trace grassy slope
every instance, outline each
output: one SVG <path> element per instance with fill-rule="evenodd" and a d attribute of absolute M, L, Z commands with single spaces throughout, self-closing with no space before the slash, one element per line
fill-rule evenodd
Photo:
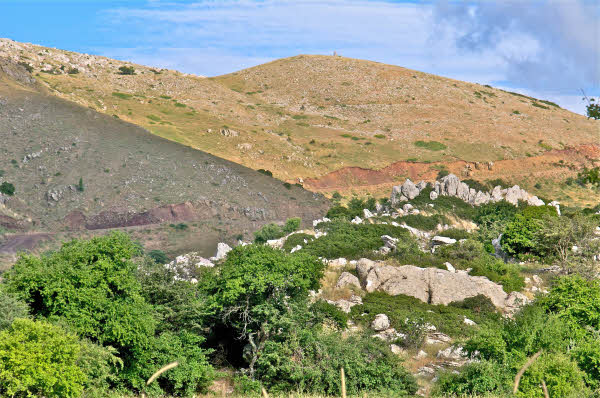
<path fill-rule="evenodd" d="M 96 223 L 109 224 L 158 207 L 173 204 L 189 203 L 196 213 L 175 215 L 189 221 L 199 220 L 199 224 L 189 227 L 188 232 L 197 238 L 193 242 L 210 241 L 213 245 L 218 237 L 232 237 L 240 233 L 249 233 L 265 221 L 282 221 L 289 217 L 299 216 L 309 221 L 319 216 L 328 206 L 322 197 L 294 186 L 287 189 L 282 182 L 237 164 L 153 135 L 136 126 L 41 92 L 36 85 L 22 85 L 3 74 L 0 64 L 0 140 L 11 144 L 1 146 L 0 180 L 15 183 L 16 195 L 0 208 L 0 214 L 19 219 L 24 229 L 55 232 L 67 229 L 69 215 L 79 211 L 89 219 L 105 212 L 113 212 L 95 218 Z M 172 228 L 156 227 L 152 232 L 138 232 L 139 239 L 145 242 L 173 235 Z M 48 192 L 61 192 L 59 201 L 48 200 Z M 176 234 L 173 238 L 187 246 L 186 234 Z M 76 188 L 81 178 L 84 188 L 83 193 Z M 37 154 L 31 159 L 24 159 L 29 154 Z M 170 210 L 165 212 L 167 218 L 172 216 Z"/>
<path fill-rule="evenodd" d="M 38 73 L 37 77 L 55 94 L 147 128 L 155 134 L 208 152 L 256 169 L 271 169 L 276 177 L 292 181 L 298 178 L 317 177 L 348 166 L 378 169 L 400 160 L 437 161 L 493 161 L 531 157 L 546 154 L 549 150 L 599 142 L 597 123 L 547 103 L 485 86 L 453 80 L 380 63 L 338 57 L 302 55 L 277 61 L 215 78 L 203 78 L 165 70 L 158 74 L 146 67 L 136 66 L 136 76 L 123 76 L 115 73 L 122 62 L 99 57 L 85 58 L 92 66 L 83 68 L 78 75 Z M 31 64 L 36 74 L 47 63 L 56 66 L 81 63 L 82 55 L 28 45 L 13 46 L 4 52 Z M 564 169 L 545 165 L 543 178 L 564 179 Z M 511 167 L 499 173 L 507 179 L 521 182 L 525 179 Z M 238 137 L 225 137 L 218 132 L 224 125 L 239 132 Z M 433 151 L 431 145 L 417 146 L 418 141 L 442 143 L 445 149 Z"/>

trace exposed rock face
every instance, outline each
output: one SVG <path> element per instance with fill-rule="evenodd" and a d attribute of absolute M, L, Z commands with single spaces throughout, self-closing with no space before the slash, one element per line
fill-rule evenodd
<path fill-rule="evenodd" d="M 327 301 L 328 303 L 336 306 L 342 311 L 346 313 L 350 313 L 351 308 L 356 305 L 362 305 L 362 300 L 360 296 L 353 295 L 349 300 L 341 299 L 336 301 L 328 300 Z"/>
<path fill-rule="evenodd" d="M 348 272 L 343 272 L 338 279 L 336 286 L 336 288 L 342 288 L 348 286 L 355 286 L 359 288 L 361 287 L 359 279 L 354 275 Z"/>
<path fill-rule="evenodd" d="M 239 136 L 239 133 L 237 131 L 230 129 L 226 128 L 222 128 L 220 132 L 223 136 L 230 137 L 235 137 Z"/>
<path fill-rule="evenodd" d="M 209 260 L 214 261 L 219 261 L 225 258 L 228 252 L 232 250 L 232 248 L 228 245 L 226 243 L 220 242 L 217 246 L 217 252 L 214 257 L 213 257 Z"/>
<path fill-rule="evenodd" d="M 435 245 L 447 245 L 454 244 L 457 242 L 456 239 L 440 236 L 434 236 L 432 239 L 432 244 Z"/>
<path fill-rule="evenodd" d="M 198 270 L 205 267 L 214 267 L 214 264 L 209 260 L 200 256 L 197 252 L 193 252 L 178 256 L 174 261 L 173 261 L 164 265 L 167 269 L 174 271 L 174 280 L 185 280 L 193 283 L 197 283 L 195 276 Z"/>
<path fill-rule="evenodd" d="M 388 318 L 387 315 L 383 314 L 377 314 L 375 318 L 371 324 L 371 328 L 376 331 L 380 332 L 390 328 L 390 323 Z"/>
<path fill-rule="evenodd" d="M 449 174 L 434 183 L 433 188 L 429 195 L 431 200 L 435 200 L 440 196 L 448 196 L 457 197 L 470 204 L 477 206 L 497 201 L 504 200 L 515 205 L 520 201 L 525 201 L 530 205 L 541 206 L 545 203 L 536 196 L 530 194 L 517 185 L 506 189 L 497 186 L 490 192 L 478 191 L 470 187 L 453 174 Z M 427 183 L 421 182 L 416 185 L 408 179 L 401 185 L 393 187 L 390 201 L 392 206 L 396 207 L 402 202 L 413 199 L 420 194 L 421 191 L 427 187 Z"/>
<path fill-rule="evenodd" d="M 436 305 L 440 304 L 447 305 L 454 301 L 460 301 L 466 298 L 481 295 L 488 297 L 497 308 L 504 309 L 513 303 L 507 301 L 508 296 L 503 290 L 501 285 L 497 284 L 482 276 L 472 276 L 465 272 L 454 272 L 433 268 L 421 268 L 410 265 L 397 267 L 375 262 L 367 259 L 360 259 L 356 267 L 362 287 L 368 292 L 383 291 L 391 295 L 408 295 L 419 299 L 424 302 Z"/>

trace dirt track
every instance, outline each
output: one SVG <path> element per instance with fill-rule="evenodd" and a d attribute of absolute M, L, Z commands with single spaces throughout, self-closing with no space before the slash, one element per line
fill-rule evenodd
<path fill-rule="evenodd" d="M 20 251 L 24 251 L 31 250 L 37 246 L 41 242 L 50 238 L 50 234 L 46 233 L 31 233 L 29 234 L 20 234 L 8 235 L 3 242 L 0 243 L 0 254 L 14 254 Z"/>

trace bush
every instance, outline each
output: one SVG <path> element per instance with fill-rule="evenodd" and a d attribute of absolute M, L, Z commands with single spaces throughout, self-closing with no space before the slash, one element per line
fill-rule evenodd
<path fill-rule="evenodd" d="M 169 258 L 168 257 L 164 251 L 155 249 L 148 252 L 148 256 L 153 259 L 156 263 L 161 264 L 165 264 L 169 262 Z"/>
<path fill-rule="evenodd" d="M 421 214 L 409 214 L 401 218 L 401 221 L 405 223 L 409 226 L 423 231 L 434 231 L 439 224 L 443 225 L 450 223 L 449 219 L 443 215 L 437 214 L 430 216 L 425 216 Z"/>
<path fill-rule="evenodd" d="M 535 398 L 540 397 L 541 385 L 542 381 L 545 381 L 550 397 L 584 397 L 588 395 L 589 391 L 586 387 L 584 381 L 585 375 L 567 355 L 563 354 L 551 354 L 549 355 L 544 355 L 535 361 L 521 380 L 519 387 L 518 397 L 527 398 Z"/>
<path fill-rule="evenodd" d="M 135 75 L 135 70 L 133 66 L 122 66 L 120 67 L 119 68 L 119 74 L 124 75 Z"/>
<path fill-rule="evenodd" d="M 451 238 L 456 240 L 469 239 L 472 237 L 472 234 L 467 231 L 463 229 L 451 228 L 437 233 L 437 235 L 446 237 Z"/>
<path fill-rule="evenodd" d="M 299 229 L 301 224 L 301 219 L 296 217 L 297 218 L 291 218 L 287 219 L 285 224 L 282 229 L 283 233 L 287 235 Z"/>
<path fill-rule="evenodd" d="M 468 394 L 480 394 L 493 393 L 505 395 L 509 393 L 512 380 L 509 370 L 499 363 L 490 361 L 482 361 L 467 364 L 460 369 L 460 373 L 446 372 L 440 375 L 435 389 L 433 393 L 434 396 L 447 396 L 451 394 L 458 396 L 462 396 Z"/>
<path fill-rule="evenodd" d="M 296 233 L 289 236 L 286 240 L 283 246 L 283 249 L 288 252 L 292 250 L 295 247 L 299 245 L 304 247 L 306 244 L 314 239 L 313 235 L 302 233 Z M 307 243 L 304 242 L 306 239 Z"/>
<path fill-rule="evenodd" d="M 465 324 L 464 320 L 465 316 L 479 324 L 484 324 L 489 321 L 495 321 L 501 318 L 501 315 L 495 312 L 477 312 L 456 306 L 434 305 L 423 302 L 416 298 L 402 295 L 392 296 L 382 292 L 367 293 L 363 299 L 363 304 L 352 307 L 351 318 L 356 322 L 368 326 L 377 314 L 384 313 L 388 315 L 392 327 L 402 332 L 409 332 L 413 324 L 423 324 L 428 323 L 434 325 L 440 331 L 454 337 L 470 336 L 474 331 L 473 327 Z"/>
<path fill-rule="evenodd" d="M 258 231 L 254 232 L 255 239 L 254 242 L 261 244 L 265 243 L 269 240 L 278 239 L 297 230 L 300 226 L 301 222 L 301 218 L 291 218 L 286 221 L 284 226 L 282 227 L 274 223 L 270 223 L 263 226 Z"/>
<path fill-rule="evenodd" d="M 10 328 L 0 331 L 0 394 L 4 396 L 35 396 L 58 397 L 79 397 L 83 391 L 86 376 L 76 363 L 80 350 L 79 342 L 76 336 L 67 333 L 60 328 L 44 321 L 36 321 L 25 319 L 15 319 Z"/>
<path fill-rule="evenodd" d="M 448 305 L 458 308 L 467 309 L 472 311 L 475 313 L 491 313 L 496 312 L 496 308 L 492 302 L 487 296 L 480 294 L 473 297 L 463 299 L 465 300 L 452 302 Z"/>
<path fill-rule="evenodd" d="M 260 173 L 264 174 L 271 177 L 273 176 L 272 172 L 268 170 L 262 169 L 260 169 L 256 170 Z"/>
<path fill-rule="evenodd" d="M 323 318 L 331 320 L 339 329 L 345 329 L 347 326 L 347 322 L 349 318 L 349 315 L 342 311 L 336 306 L 332 304 L 330 304 L 323 300 L 318 300 L 309 308 L 314 314 L 322 316 Z"/>
<path fill-rule="evenodd" d="M 15 186 L 11 183 L 5 181 L 0 184 L 0 193 L 10 196 L 13 196 L 15 192 Z"/>
<path fill-rule="evenodd" d="M 144 390 L 153 395 L 162 396 L 166 393 L 175 396 L 194 396 L 198 392 L 207 392 L 207 389 L 214 377 L 214 370 L 208 362 L 207 356 L 210 352 L 200 347 L 205 339 L 197 335 L 185 331 L 176 333 L 170 332 L 165 332 L 152 340 L 151 348 L 137 357 L 135 364 L 123 377 L 128 379 L 129 372 L 133 373 L 130 382 L 132 386 L 138 390 Z M 145 381 L 156 371 L 165 365 L 177 361 L 179 365 L 165 373 L 149 387 L 145 387 Z"/>
<path fill-rule="evenodd" d="M 117 348 L 124 358 L 133 352 L 143 351 L 148 346 L 150 337 L 154 334 L 155 322 L 152 315 L 152 309 L 144 300 L 140 294 L 140 284 L 136 278 L 137 266 L 130 258 L 139 254 L 139 248 L 124 233 L 112 233 L 102 237 L 97 237 L 87 241 L 75 240 L 64 244 L 60 250 L 40 257 L 29 255 L 22 255 L 11 270 L 6 273 L 7 290 L 16 294 L 28 304 L 33 315 L 64 320 L 80 335 L 100 344 Z"/>
<path fill-rule="evenodd" d="M 0 331 L 8 328 L 16 318 L 29 318 L 29 308 L 26 303 L 18 299 L 13 295 L 5 293 L 1 288 L 0 291 Z"/>
<path fill-rule="evenodd" d="M 380 248 L 383 244 L 380 236 L 387 235 L 400 239 L 400 241 L 405 243 L 415 251 L 419 251 L 415 240 L 405 228 L 382 224 L 353 224 L 344 220 L 334 220 L 334 221 L 322 224 L 321 229 L 328 234 L 313 240 L 303 246 L 302 250 L 316 256 L 324 257 L 329 259 L 343 257 L 350 259 L 355 259 L 366 256 L 372 255 L 372 251 Z"/>
<path fill-rule="evenodd" d="M 344 368 L 346 376 L 346 386 L 348 394 L 354 396 L 363 392 L 382 393 L 388 396 L 404 396 L 414 394 L 417 389 L 417 384 L 413 376 L 403 368 L 401 359 L 396 355 L 392 354 L 385 343 L 367 336 L 351 336 L 346 339 L 341 339 L 339 334 L 322 332 L 308 329 L 299 328 L 290 331 L 290 335 L 281 340 L 267 342 L 264 352 L 257 364 L 257 375 L 269 390 L 274 392 L 287 391 L 296 391 L 313 394 L 336 395 L 340 394 L 340 368 Z"/>

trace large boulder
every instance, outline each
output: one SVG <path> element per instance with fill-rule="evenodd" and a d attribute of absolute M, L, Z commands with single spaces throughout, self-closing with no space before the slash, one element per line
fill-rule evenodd
<path fill-rule="evenodd" d="M 348 286 L 354 286 L 359 288 L 361 287 L 359 279 L 354 275 L 348 272 L 343 272 L 338 279 L 337 283 L 336 284 L 336 288 L 342 288 Z"/>
<path fill-rule="evenodd" d="M 452 302 L 461 300 L 479 295 L 483 295 L 489 298 L 496 307 L 504 310 L 508 305 L 507 296 L 501 285 L 497 284 L 482 276 L 472 276 L 465 272 L 454 272 L 433 268 L 422 268 L 409 265 L 399 266 L 393 266 L 364 259 L 360 259 L 357 264 L 357 272 L 361 285 L 367 292 L 382 291 L 390 295 L 406 295 L 417 298 L 424 302 L 436 305 L 440 304 L 447 305 Z"/>
<path fill-rule="evenodd" d="M 232 248 L 228 245 L 226 243 L 220 242 L 217 246 L 217 251 L 214 257 L 211 257 L 210 261 L 219 261 L 225 258 L 226 257 L 228 252 L 232 250 Z"/>
<path fill-rule="evenodd" d="M 371 328 L 376 331 L 380 332 L 386 330 L 390 328 L 390 322 L 386 314 L 377 314 L 371 324 Z"/>

